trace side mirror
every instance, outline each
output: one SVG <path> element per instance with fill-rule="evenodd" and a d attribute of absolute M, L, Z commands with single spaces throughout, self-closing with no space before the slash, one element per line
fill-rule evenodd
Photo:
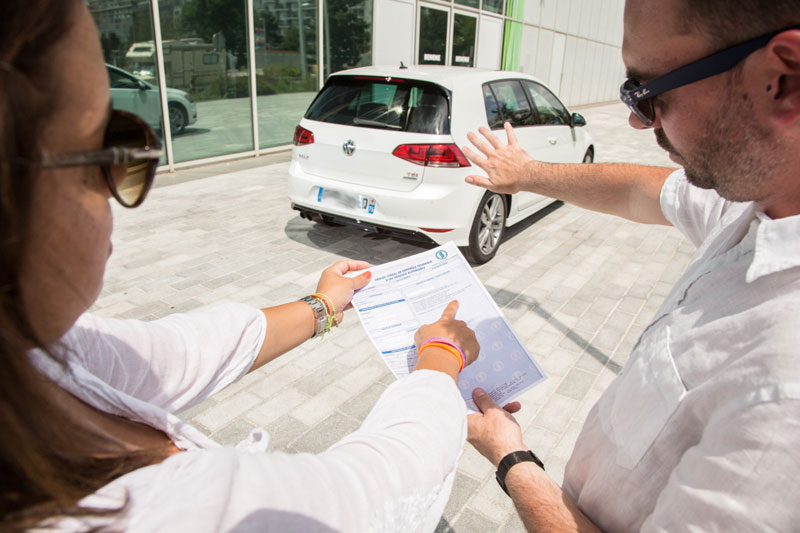
<path fill-rule="evenodd" d="M 137 80 L 137 85 L 138 83 L 139 90 L 149 90 L 149 86 L 143 81 L 141 80 Z"/>
<path fill-rule="evenodd" d="M 573 113 L 572 116 L 572 126 L 585 126 L 586 124 L 586 120 L 581 114 L 577 113 Z"/>

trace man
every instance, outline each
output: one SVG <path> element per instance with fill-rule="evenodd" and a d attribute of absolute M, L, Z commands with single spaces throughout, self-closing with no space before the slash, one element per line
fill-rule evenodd
<path fill-rule="evenodd" d="M 531 160 L 518 146 L 512 130 L 506 123 L 508 146 L 485 128 L 468 137 L 481 153 L 465 148 L 466 155 L 489 176 L 470 176 L 466 181 L 504 194 L 524 189 L 636 221 L 674 225 L 698 246 L 696 256 L 641 336 L 626 365 L 589 414 L 566 468 L 563 489 L 555 484 L 533 458 L 523 443 L 519 427 L 509 413 L 519 408 L 518 404 L 501 409 L 479 388 L 473 396 L 482 413 L 469 416 L 469 441 L 495 465 L 527 528 L 539 531 L 589 530 L 630 531 L 714 530 L 719 531 L 796 530 L 800 524 L 800 363 L 800 215 L 800 5 L 799 1 L 627 0 L 624 17 L 623 59 L 630 78 L 620 92 L 632 111 L 629 121 L 634 128 L 653 128 L 658 142 L 683 169 L 677 170 L 631 165 L 550 165 Z"/>

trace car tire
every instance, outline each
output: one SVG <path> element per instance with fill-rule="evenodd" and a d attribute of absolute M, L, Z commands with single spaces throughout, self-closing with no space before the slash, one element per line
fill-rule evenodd
<path fill-rule="evenodd" d="M 592 163 L 593 161 L 594 154 L 593 152 L 593 148 L 589 147 L 587 150 L 582 161 L 584 163 Z"/>
<path fill-rule="evenodd" d="M 462 252 L 470 263 L 478 265 L 490 261 L 496 254 L 505 231 L 507 215 L 507 202 L 502 194 L 486 191 L 480 202 L 472 224 L 467 247 L 462 248 Z"/>
<path fill-rule="evenodd" d="M 184 131 L 188 122 L 188 114 L 182 105 L 173 102 L 168 104 L 169 113 L 170 129 L 172 135 L 178 135 Z"/>

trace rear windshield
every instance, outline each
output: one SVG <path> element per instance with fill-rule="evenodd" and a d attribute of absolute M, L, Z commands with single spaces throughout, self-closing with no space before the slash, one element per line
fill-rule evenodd
<path fill-rule="evenodd" d="M 335 76 L 330 78 L 311 105 L 304 117 L 311 120 L 338 124 L 412 132 L 442 135 L 450 133 L 450 116 L 448 95 L 445 89 L 435 84 L 413 80 L 386 79 L 382 77 L 360 76 Z"/>

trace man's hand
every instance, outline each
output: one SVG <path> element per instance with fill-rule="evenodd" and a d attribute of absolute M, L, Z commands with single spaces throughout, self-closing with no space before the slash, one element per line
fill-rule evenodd
<path fill-rule="evenodd" d="M 535 165 L 544 165 L 532 159 L 519 145 L 511 125 L 507 121 L 504 125 L 508 144 L 504 144 L 499 138 L 486 127 L 482 127 L 478 130 L 485 140 L 472 132 L 467 133 L 468 140 L 481 152 L 486 156 L 484 157 L 467 147 L 463 147 L 464 154 L 477 166 L 485 171 L 489 176 L 470 175 L 466 177 L 465 182 L 480 186 L 496 192 L 513 194 L 525 188 L 522 184 Z"/>
<path fill-rule="evenodd" d="M 501 459 L 510 452 L 529 449 L 523 444 L 520 426 L 511 414 L 520 410 L 521 406 L 519 402 L 512 402 L 501 409 L 483 389 L 477 388 L 473 391 L 473 399 L 480 410 L 480 414 L 472 414 L 468 416 L 468 441 L 485 457 L 496 467 Z"/>

